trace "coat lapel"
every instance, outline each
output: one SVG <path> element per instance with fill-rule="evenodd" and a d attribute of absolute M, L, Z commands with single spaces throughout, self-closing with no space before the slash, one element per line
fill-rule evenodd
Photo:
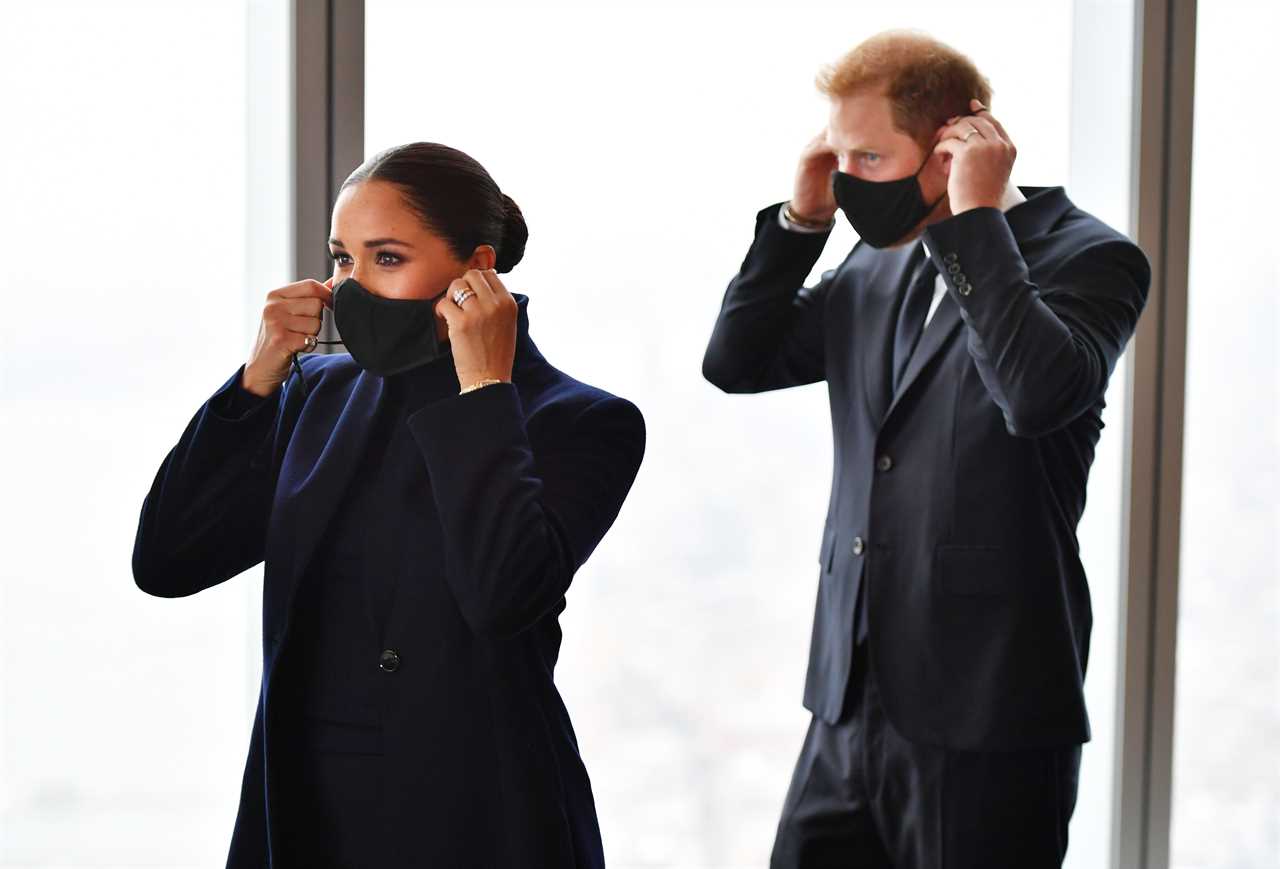
<path fill-rule="evenodd" d="M 297 482 L 281 493 L 276 507 L 281 513 L 279 525 L 285 536 L 284 553 L 290 562 L 284 576 L 287 583 L 286 612 L 291 611 L 299 577 L 305 570 L 363 454 L 373 423 L 382 404 L 383 378 L 362 371 L 358 376 L 331 430 L 320 431 L 327 408 L 315 407 L 315 421 L 311 422 L 312 436 L 304 441 L 294 440 L 297 450 L 291 449 L 288 464 L 297 475 Z"/>

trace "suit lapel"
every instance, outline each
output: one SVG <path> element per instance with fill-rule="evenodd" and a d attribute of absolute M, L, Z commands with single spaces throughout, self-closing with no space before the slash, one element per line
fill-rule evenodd
<path fill-rule="evenodd" d="M 864 393 L 870 417 L 878 427 L 888 411 L 892 398 L 892 370 L 894 325 L 898 307 L 906 282 L 914 270 L 916 258 L 909 254 L 898 257 L 898 263 L 888 263 L 872 277 L 856 305 L 857 319 L 860 324 L 857 345 L 863 348 Z"/>
<path fill-rule="evenodd" d="M 959 307 L 948 294 L 944 293 L 932 317 L 927 324 L 911 356 L 898 388 L 882 420 L 882 424 L 886 422 L 919 375 L 943 348 L 962 322 L 959 311 Z"/>

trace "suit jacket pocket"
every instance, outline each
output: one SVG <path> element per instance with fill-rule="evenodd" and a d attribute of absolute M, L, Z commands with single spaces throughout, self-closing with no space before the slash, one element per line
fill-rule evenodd
<path fill-rule="evenodd" d="M 936 548 L 936 575 L 943 591 L 951 594 L 969 596 L 992 596 L 1009 594 L 1013 589 L 1014 578 L 1009 567 L 1005 562 L 1002 549 L 996 546 L 975 546 L 943 545 Z"/>

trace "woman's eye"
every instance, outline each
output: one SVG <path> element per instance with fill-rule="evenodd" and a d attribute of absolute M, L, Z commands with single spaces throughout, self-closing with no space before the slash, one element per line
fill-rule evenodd
<path fill-rule="evenodd" d="M 870 153 L 862 154 L 863 160 L 865 163 L 873 165 L 879 161 L 881 155 Z"/>
<path fill-rule="evenodd" d="M 376 260 L 378 264 L 387 266 L 398 265 L 401 261 L 401 257 L 392 253 L 384 252 L 379 252 L 376 256 Z M 348 266 L 349 255 L 344 252 L 331 252 L 329 254 L 330 258 L 338 265 L 342 267 Z"/>

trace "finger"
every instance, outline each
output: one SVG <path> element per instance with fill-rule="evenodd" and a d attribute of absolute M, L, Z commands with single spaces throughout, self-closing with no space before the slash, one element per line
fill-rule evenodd
<path fill-rule="evenodd" d="M 465 308 L 459 308 L 453 300 L 453 288 L 451 287 L 437 304 L 435 309 L 436 313 L 445 320 L 451 336 L 458 334 L 466 318 Z"/>
<path fill-rule="evenodd" d="M 490 284 L 485 273 L 477 269 L 471 269 L 464 274 L 463 278 L 476 293 L 478 298 L 482 299 L 487 304 L 491 304 L 497 301 L 497 295 L 493 288 Z"/>
<path fill-rule="evenodd" d="M 994 142 L 1005 142 L 1004 138 L 986 118 L 979 116 L 973 116 L 969 120 L 978 131 L 984 138 Z"/>
<path fill-rule="evenodd" d="M 1011 139 L 1004 127 L 994 115 L 983 104 L 976 100 L 970 101 L 974 108 L 974 114 L 978 117 L 984 119 L 990 123 L 1004 140 L 1011 143 Z"/>
<path fill-rule="evenodd" d="M 279 298 L 303 298 L 312 297 L 322 299 L 328 299 L 332 297 L 332 289 L 324 283 L 310 279 L 290 284 L 273 292 Z"/>
<path fill-rule="evenodd" d="M 833 153 L 828 140 L 828 130 L 825 125 L 822 130 L 813 137 L 806 146 L 806 150 L 812 153 Z"/>
<path fill-rule="evenodd" d="M 477 306 L 477 301 L 480 297 L 478 292 L 471 284 L 465 276 L 452 280 L 446 293 L 447 305 L 446 310 L 451 309 L 461 315 Z M 472 294 L 460 305 L 455 301 L 459 292 L 466 293 L 469 289 Z"/>
<path fill-rule="evenodd" d="M 284 300 L 280 303 L 283 311 L 291 315 L 320 317 L 325 306 L 323 299 L 311 297 L 312 298 L 295 298 Z"/>
<path fill-rule="evenodd" d="M 484 276 L 493 289 L 497 297 L 504 301 L 509 298 L 514 300 L 514 298 L 496 271 L 497 270 L 491 268 L 484 271 Z"/>
<path fill-rule="evenodd" d="M 309 333 L 293 331 L 284 331 L 281 336 L 278 343 L 287 353 L 304 353 L 310 351 L 308 338 L 314 337 Z"/>
<path fill-rule="evenodd" d="M 953 158 L 963 150 L 963 142 L 955 138 L 949 137 L 940 141 L 934 148 L 933 154 L 944 153 Z"/>
<path fill-rule="evenodd" d="M 961 118 L 959 121 L 944 128 L 944 129 L 938 141 L 953 139 L 962 142 L 971 135 L 971 131 L 976 129 L 976 125 L 969 123 L 969 118 Z"/>
<path fill-rule="evenodd" d="M 282 319 L 280 323 L 283 328 L 289 331 L 314 335 L 318 335 L 321 325 L 321 320 L 319 316 L 314 317 L 290 315 Z"/>

